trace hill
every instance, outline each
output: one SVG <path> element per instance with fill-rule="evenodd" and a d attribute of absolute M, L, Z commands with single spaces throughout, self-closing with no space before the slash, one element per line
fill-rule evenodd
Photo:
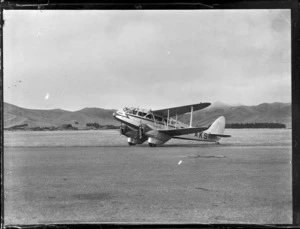
<path fill-rule="evenodd" d="M 98 108 L 87 108 L 73 112 L 60 109 L 44 110 L 39 110 L 22 108 L 8 103 L 4 103 L 4 128 L 8 128 L 14 126 L 27 124 L 29 128 L 38 127 L 49 127 L 53 126 L 57 127 L 66 124 L 71 124 L 76 127 L 80 129 L 85 128 L 87 123 L 92 123 L 96 122 L 102 125 L 119 125 L 119 122 L 113 119 L 112 114 L 115 110 L 109 110 Z"/>
<path fill-rule="evenodd" d="M 44 110 L 39 110 L 22 108 L 8 103 L 4 103 L 4 128 L 7 128 L 18 125 L 26 125 L 30 128 L 37 127 L 56 127 L 69 124 L 79 129 L 85 129 L 87 123 L 98 123 L 101 125 L 114 125 L 118 126 L 120 123 L 113 118 L 112 114 L 115 110 L 111 109 L 93 108 L 86 108 L 73 112 L 60 109 Z M 266 122 L 271 123 L 273 122 L 285 124 L 289 129 L 291 126 L 291 103 L 264 103 L 256 106 L 234 105 L 230 105 L 220 102 L 216 102 L 205 109 L 198 111 L 194 113 L 193 124 L 195 126 L 209 126 L 214 120 L 220 116 L 224 116 L 226 119 L 226 123 L 261 123 Z M 180 120 L 186 123 L 189 123 L 190 114 L 186 114 L 182 116 Z"/>

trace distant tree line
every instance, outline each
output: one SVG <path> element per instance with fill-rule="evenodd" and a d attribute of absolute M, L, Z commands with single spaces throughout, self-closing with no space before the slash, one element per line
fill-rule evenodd
<path fill-rule="evenodd" d="M 98 129 L 116 129 L 120 128 L 118 126 L 110 125 L 100 125 L 99 123 L 93 122 L 95 123 L 87 123 L 86 126 L 91 128 Z"/>
<path fill-rule="evenodd" d="M 23 128 L 28 126 L 28 124 L 24 124 L 20 125 L 16 125 L 9 128 L 13 129 L 16 129 Z"/>
<path fill-rule="evenodd" d="M 100 127 L 99 123 L 95 123 L 97 122 L 93 123 L 87 123 L 86 126 L 89 127 L 93 127 L 97 129 L 101 128 Z"/>
<path fill-rule="evenodd" d="M 63 124 L 59 126 L 46 126 L 38 127 L 40 126 L 34 127 L 29 127 L 28 124 L 23 124 L 21 125 L 16 125 L 8 128 L 4 128 L 4 130 L 12 131 L 21 130 L 41 131 L 47 131 L 66 130 L 79 130 L 79 128 L 70 124 Z M 99 130 L 106 129 L 119 129 L 119 126 L 109 125 L 99 125 L 101 124 L 94 122 L 96 123 L 87 123 L 85 129 L 95 129 Z M 75 123 L 76 125 L 76 122 Z"/>
<path fill-rule="evenodd" d="M 34 127 L 30 128 L 30 130 L 37 131 L 48 131 L 63 130 L 78 130 L 78 128 L 73 126 L 70 124 L 64 124 L 62 125 L 57 127 L 53 126 L 45 127 Z"/>
<path fill-rule="evenodd" d="M 8 128 L 2 128 L 5 130 L 21 130 L 25 129 L 28 125 L 29 124 L 21 124 L 23 125 L 18 125 L 12 126 Z"/>
<path fill-rule="evenodd" d="M 227 124 L 226 123 L 225 128 L 239 129 L 246 128 L 286 128 L 286 126 L 285 124 L 277 123 L 233 123 L 229 124 Z"/>
<path fill-rule="evenodd" d="M 76 130 L 79 128 L 75 127 L 74 127 L 70 124 L 63 124 L 61 127 L 61 129 L 72 130 Z"/>

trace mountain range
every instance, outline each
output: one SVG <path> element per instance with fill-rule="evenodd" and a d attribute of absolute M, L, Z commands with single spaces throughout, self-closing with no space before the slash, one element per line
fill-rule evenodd
<path fill-rule="evenodd" d="M 92 108 L 86 108 L 76 111 L 69 111 L 60 109 L 44 110 L 29 109 L 23 108 L 4 102 L 4 128 L 8 128 L 13 126 L 26 124 L 30 127 L 43 127 L 60 126 L 66 124 L 70 124 L 80 129 L 86 128 L 86 123 L 98 123 L 101 125 L 120 125 L 120 123 L 113 118 L 112 113 L 116 110 L 112 109 Z M 285 124 L 287 128 L 291 128 L 291 103 L 281 103 L 277 102 L 271 103 L 265 103 L 254 106 L 236 105 L 230 105 L 220 102 L 215 102 L 210 106 L 202 110 L 194 112 L 193 119 L 193 126 L 208 126 L 218 117 L 223 115 L 226 119 L 226 123 L 243 123 L 266 122 L 273 122 Z M 185 123 L 189 123 L 190 114 L 185 114 L 179 119 Z"/>
<path fill-rule="evenodd" d="M 205 109 L 195 112 L 193 118 L 194 122 L 192 123 L 196 126 L 205 126 L 211 124 L 214 120 L 220 116 L 224 116 L 226 120 L 226 123 L 280 123 L 285 124 L 287 128 L 291 128 L 291 103 L 281 103 L 277 102 L 271 103 L 264 103 L 257 105 L 253 106 L 237 105 L 231 105 L 225 104 L 221 102 L 215 102 L 210 106 Z M 184 115 L 181 121 L 188 122 L 190 115 Z"/>

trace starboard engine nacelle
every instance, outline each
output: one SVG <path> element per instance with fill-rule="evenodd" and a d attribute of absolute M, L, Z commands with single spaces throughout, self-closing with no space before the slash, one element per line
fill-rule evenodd
<path fill-rule="evenodd" d="M 156 130 L 152 130 L 152 131 L 147 132 L 148 140 L 149 145 L 152 146 L 161 145 L 165 143 L 166 142 L 172 138 L 170 136 L 160 132 Z"/>

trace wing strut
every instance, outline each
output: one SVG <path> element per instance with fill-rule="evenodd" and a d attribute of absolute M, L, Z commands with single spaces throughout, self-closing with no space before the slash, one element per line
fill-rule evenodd
<path fill-rule="evenodd" d="M 168 108 L 168 112 L 167 123 L 167 127 L 168 129 L 169 117 L 169 110 Z"/>
<path fill-rule="evenodd" d="M 193 106 L 191 106 L 191 110 L 190 121 L 190 126 L 188 127 L 192 127 L 193 117 Z"/>

